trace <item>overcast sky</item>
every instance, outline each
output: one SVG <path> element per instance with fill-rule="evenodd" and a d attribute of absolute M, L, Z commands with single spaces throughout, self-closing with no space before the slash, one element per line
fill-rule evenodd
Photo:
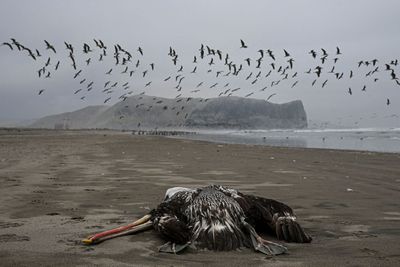
<path fill-rule="evenodd" d="M 116 103 L 120 94 L 132 90 L 134 95 L 143 92 L 150 95 L 174 98 L 181 92 L 183 96 L 202 97 L 215 97 L 224 90 L 223 85 L 230 83 L 226 89 L 242 88 L 234 94 L 241 97 L 254 91 L 251 97 L 264 99 L 275 93 L 270 102 L 281 103 L 299 99 L 303 101 L 309 120 L 314 121 L 329 121 L 335 124 L 352 125 L 359 120 L 361 126 L 381 126 L 400 127 L 400 87 L 392 80 L 388 71 L 384 71 L 386 63 L 400 58 L 400 0 L 346 0 L 324 1 L 319 0 L 243 1 L 191 1 L 187 0 L 161 1 L 49 0 L 35 1 L 1 0 L 0 5 L 0 42 L 8 42 L 13 38 L 27 47 L 40 50 L 42 56 L 35 61 L 24 52 L 12 51 L 6 46 L 0 46 L 0 122 L 36 118 L 46 115 L 79 109 L 89 105 L 101 105 L 107 97 L 111 96 L 110 104 Z M 287 50 L 295 61 L 288 80 L 283 81 L 277 86 L 271 86 L 271 80 L 283 78 L 277 74 L 268 78 L 259 78 L 255 84 L 251 84 L 259 70 L 255 68 L 259 49 L 274 51 L 277 66 L 287 64 L 282 49 Z M 240 75 L 215 78 L 215 71 L 227 69 L 223 64 L 209 65 L 210 56 L 198 63 L 197 74 L 190 74 L 195 65 L 192 61 L 194 55 L 198 55 L 201 43 L 220 50 L 244 68 Z M 136 71 L 133 77 L 121 73 L 126 66 L 115 66 L 113 56 L 113 46 L 116 42 L 133 54 L 133 62 L 128 68 Z M 303 72 L 322 64 L 320 60 L 314 60 L 308 53 L 312 48 L 321 56 L 321 48 L 325 48 L 329 55 L 321 78 L 311 87 L 316 75 L 308 75 Z M 108 55 L 103 62 L 98 62 L 99 50 L 85 56 L 81 51 L 84 42 L 95 48 L 93 38 L 100 39 L 108 46 Z M 84 69 L 81 75 L 76 80 L 63 41 L 73 44 L 79 69 Z M 101 93 L 106 80 L 122 83 L 129 82 L 130 88 L 126 90 L 117 87 L 112 94 Z M 373 67 L 357 67 L 357 61 L 378 59 L 379 72 L 374 73 L 373 77 L 365 76 Z M 342 51 L 334 71 L 345 74 L 340 81 L 327 72 L 332 68 L 337 45 Z M 51 57 L 50 71 L 51 79 L 38 78 L 37 72 L 44 64 Z M 177 92 L 175 78 L 178 67 L 184 66 L 182 90 Z M 168 53 L 171 45 L 179 55 L 177 66 L 173 65 Z M 272 61 L 265 56 L 261 70 L 263 75 L 268 73 Z M 44 39 L 48 40 L 58 50 L 56 55 L 45 49 Z M 92 91 L 87 92 L 86 86 L 90 80 L 94 82 Z M 199 92 L 192 92 L 200 81 L 204 83 Z M 240 38 L 248 45 L 247 49 L 240 49 Z M 143 47 L 144 55 L 140 56 L 137 51 L 138 46 Z M 248 57 L 253 59 L 249 68 L 244 60 Z M 60 60 L 60 70 L 54 71 L 55 63 Z M 400 78 L 400 66 L 392 66 Z M 85 59 L 92 58 L 91 64 L 86 68 Z M 134 67 L 137 59 L 142 60 L 138 69 Z M 104 74 L 113 67 L 113 76 Z M 150 63 L 155 63 L 155 71 L 150 70 Z M 354 70 L 354 77 L 349 79 L 349 71 Z M 320 84 L 327 79 L 327 85 L 322 89 Z M 162 80 L 169 76 L 174 76 L 168 82 Z M 143 79 L 142 72 L 146 70 L 148 74 Z M 252 71 L 253 75 L 249 80 L 245 79 Z M 44 94 L 38 95 L 40 89 L 45 89 Z M 82 89 L 81 93 L 73 94 L 77 89 Z M 295 78 L 290 78 L 295 72 L 299 72 Z M 347 93 L 350 86 L 354 94 Z M 143 87 L 150 80 L 152 85 Z M 208 88 L 218 82 L 216 88 Z M 366 91 L 360 91 L 366 84 Z M 290 88 L 297 81 L 297 86 Z"/>

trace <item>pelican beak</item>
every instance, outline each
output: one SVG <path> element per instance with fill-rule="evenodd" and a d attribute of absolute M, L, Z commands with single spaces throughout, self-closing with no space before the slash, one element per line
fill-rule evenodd
<path fill-rule="evenodd" d="M 152 221 L 150 221 L 151 215 L 149 214 L 127 225 L 121 226 L 113 229 L 98 233 L 87 238 L 82 240 L 82 243 L 86 245 L 91 245 L 99 243 L 106 240 L 120 236 L 131 234 L 150 229 L 152 228 Z"/>

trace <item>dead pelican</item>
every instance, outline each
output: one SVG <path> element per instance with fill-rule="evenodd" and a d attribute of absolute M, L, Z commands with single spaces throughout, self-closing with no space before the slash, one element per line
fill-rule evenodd
<path fill-rule="evenodd" d="M 194 189 L 175 187 L 167 190 L 164 200 L 148 214 L 133 223 L 93 235 L 82 241 L 88 245 L 98 243 L 108 239 L 149 229 L 155 229 L 168 242 L 159 248 L 159 252 L 178 253 L 189 246 L 214 250 L 224 251 L 237 249 L 243 247 L 251 247 L 255 250 L 268 255 L 278 255 L 286 252 L 287 248 L 280 244 L 263 239 L 257 232 L 270 232 L 279 239 L 289 242 L 309 243 L 312 239 L 300 226 L 292 209 L 283 203 L 270 199 L 244 194 L 236 190 L 218 185 L 212 185 Z"/>

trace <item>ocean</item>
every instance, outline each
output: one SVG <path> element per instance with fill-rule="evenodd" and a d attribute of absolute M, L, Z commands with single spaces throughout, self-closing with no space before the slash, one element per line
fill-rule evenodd
<path fill-rule="evenodd" d="M 189 139 L 226 143 L 244 144 L 274 146 L 285 147 L 316 148 L 327 149 L 338 149 L 364 151 L 384 152 L 395 153 L 400 153 L 400 128 L 358 128 L 354 129 L 309 129 L 287 130 L 203 130 L 197 131 L 197 135 L 188 135 L 183 137 Z"/>

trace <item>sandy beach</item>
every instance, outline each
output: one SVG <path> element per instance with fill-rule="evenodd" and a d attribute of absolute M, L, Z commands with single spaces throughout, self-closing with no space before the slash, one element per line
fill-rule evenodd
<path fill-rule="evenodd" d="M 76 131 L 0 130 L 0 266 L 81 266 L 92 265 L 117 266 L 200 266 L 204 265 L 237 266 L 400 266 L 400 154 L 293 148 L 224 144 L 149 136 L 136 136 L 126 133 L 107 131 Z M 155 233 L 151 231 L 110 240 L 95 246 L 83 246 L 79 241 L 92 233 L 133 221 L 145 214 L 162 200 L 166 189 L 173 186 L 195 187 L 212 183 L 226 185 L 244 192 L 279 200 L 294 208 L 300 223 L 314 239 L 311 244 L 287 244 L 289 254 L 269 258 L 250 249 L 229 252 L 189 251 L 176 255 L 158 253 L 157 248 L 165 242 Z"/>

